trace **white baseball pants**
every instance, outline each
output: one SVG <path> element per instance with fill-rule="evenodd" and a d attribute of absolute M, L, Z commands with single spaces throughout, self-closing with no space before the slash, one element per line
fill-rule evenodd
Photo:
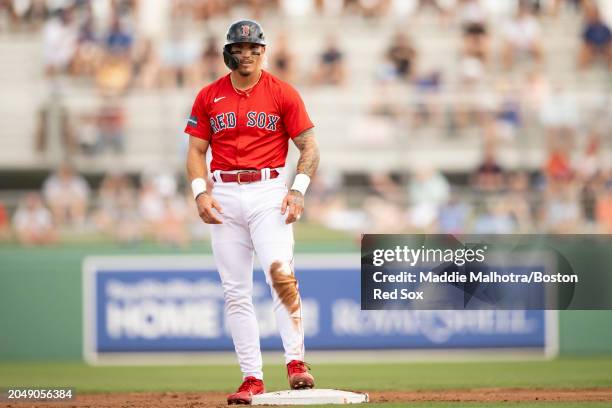
<path fill-rule="evenodd" d="M 252 300 L 253 286 L 253 257 L 255 252 L 265 273 L 266 281 L 271 289 L 274 311 L 285 353 L 286 364 L 292 360 L 304 360 L 304 339 L 300 299 L 293 271 L 293 248 L 294 242 L 292 225 L 285 225 L 286 215 L 281 214 L 282 201 L 287 192 L 283 172 L 276 178 L 246 184 L 215 182 L 212 194 L 222 207 L 223 213 L 219 215 L 224 223 L 211 226 L 212 247 L 216 265 L 220 275 L 224 292 L 226 320 L 230 329 L 237 357 L 244 377 L 253 376 L 263 380 L 262 363 L 258 326 Z"/>

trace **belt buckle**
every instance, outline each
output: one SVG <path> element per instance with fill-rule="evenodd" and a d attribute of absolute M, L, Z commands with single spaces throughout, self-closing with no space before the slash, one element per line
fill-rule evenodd
<path fill-rule="evenodd" d="M 241 179 L 241 175 L 243 174 L 246 174 L 253 173 L 252 171 L 244 170 L 236 173 L 237 179 L 237 183 L 240 184 L 248 184 L 252 182 L 253 181 L 244 181 L 244 183 Z"/>

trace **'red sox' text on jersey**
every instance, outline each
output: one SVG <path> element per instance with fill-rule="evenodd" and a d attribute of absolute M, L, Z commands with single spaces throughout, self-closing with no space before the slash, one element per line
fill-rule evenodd
<path fill-rule="evenodd" d="M 196 97 L 185 131 L 189 135 L 211 141 L 210 145 L 213 153 L 210 171 L 220 170 L 225 171 L 248 169 L 278 168 L 285 165 L 288 148 L 288 140 L 313 127 L 300 95 L 293 87 L 263 70 L 259 81 L 249 91 L 239 91 L 233 87 L 229 74 L 203 88 Z"/>

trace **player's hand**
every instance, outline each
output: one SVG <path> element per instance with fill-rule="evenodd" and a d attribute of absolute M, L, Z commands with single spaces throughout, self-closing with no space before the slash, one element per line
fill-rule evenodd
<path fill-rule="evenodd" d="M 294 190 L 290 190 L 284 198 L 282 204 L 281 208 L 281 212 L 284 216 L 287 212 L 287 217 L 285 223 L 289 224 L 299 220 L 302 214 L 304 206 L 304 198 L 301 192 Z"/>
<path fill-rule="evenodd" d="M 200 217 L 205 223 L 210 224 L 222 224 L 221 220 L 216 214 L 214 210 L 223 215 L 223 211 L 220 205 L 216 199 L 212 197 L 213 196 L 206 192 L 199 195 L 196 200 L 198 211 Z"/>

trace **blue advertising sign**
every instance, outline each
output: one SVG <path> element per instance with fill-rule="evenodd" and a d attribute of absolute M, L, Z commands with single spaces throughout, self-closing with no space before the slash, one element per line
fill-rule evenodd
<path fill-rule="evenodd" d="M 224 319 L 224 306 L 221 282 L 210 257 L 171 257 L 106 257 L 88 258 L 84 264 L 84 312 L 85 358 L 92 363 L 107 353 L 184 353 L 234 350 Z M 543 349 L 550 348 L 551 330 L 555 330 L 550 312 L 535 310 L 436 310 L 428 311 L 406 310 L 387 310 L 361 311 L 360 257 L 322 256 L 297 257 L 296 272 L 302 297 L 304 327 L 307 350 L 412 349 L 435 349 L 516 348 Z M 270 292 L 262 270 L 255 270 L 253 299 L 258 319 L 262 350 L 282 350 L 281 342 L 275 323 Z"/>

